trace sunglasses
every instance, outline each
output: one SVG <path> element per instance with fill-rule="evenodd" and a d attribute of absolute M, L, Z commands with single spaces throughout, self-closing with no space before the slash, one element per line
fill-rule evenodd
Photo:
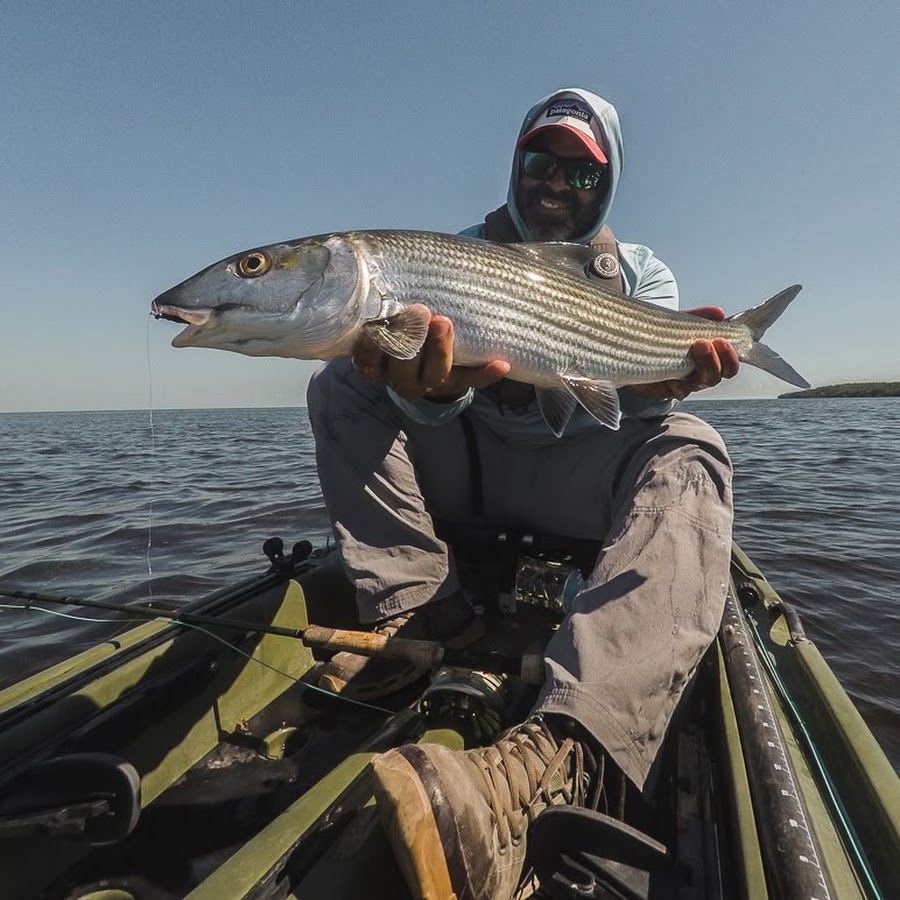
<path fill-rule="evenodd" d="M 608 167 L 592 160 L 560 158 L 551 153 L 542 151 L 524 151 L 521 168 L 525 174 L 537 180 L 548 181 L 552 179 L 560 167 L 564 168 L 568 185 L 579 190 L 594 190 L 605 180 Z"/>

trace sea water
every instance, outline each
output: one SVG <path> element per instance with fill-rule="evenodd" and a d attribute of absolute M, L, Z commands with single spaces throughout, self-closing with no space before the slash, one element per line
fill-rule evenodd
<path fill-rule="evenodd" d="M 264 539 L 279 534 L 287 545 L 304 538 L 323 545 L 330 531 L 316 476 L 312 435 L 303 408 L 153 411 L 113 412 L 0 414 L 0 583 L 2 587 L 122 602 L 185 603 L 268 567 L 261 550 Z M 724 436 L 735 464 L 736 539 L 782 595 L 800 611 L 808 636 L 817 644 L 896 766 L 900 767 L 900 499 L 900 401 L 893 399 L 694 401 L 683 407 L 713 424 Z M 51 612 L 0 609 L 0 685 L 43 667 L 122 627 L 91 621 L 108 617 L 93 611 L 48 606 Z"/>

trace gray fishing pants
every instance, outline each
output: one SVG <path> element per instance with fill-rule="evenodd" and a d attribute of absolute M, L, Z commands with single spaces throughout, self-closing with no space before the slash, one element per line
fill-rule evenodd
<path fill-rule="evenodd" d="M 534 712 L 557 712 L 575 719 L 591 732 L 638 787 L 643 787 L 676 705 L 700 659 L 716 633 L 723 612 L 731 545 L 732 503 L 730 462 L 720 436 L 700 419 L 678 412 L 654 419 L 625 419 L 619 432 L 600 427 L 544 445 L 509 443 L 471 415 L 483 474 L 483 513 L 473 514 L 470 459 L 460 421 L 435 427 L 411 422 L 382 388 L 361 377 L 345 359 L 321 367 L 307 393 L 321 486 L 347 573 L 356 585 L 360 620 L 368 623 L 452 593 L 459 588 L 446 545 L 435 536 L 431 515 L 447 521 L 603 541 L 596 566 L 546 651 L 546 680 Z"/>

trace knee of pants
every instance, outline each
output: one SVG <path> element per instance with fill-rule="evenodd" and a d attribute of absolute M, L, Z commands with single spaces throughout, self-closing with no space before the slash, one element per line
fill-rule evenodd
<path fill-rule="evenodd" d="M 349 359 L 343 358 L 327 362 L 318 368 L 311 377 L 307 390 L 307 405 L 311 418 L 327 414 L 331 416 L 356 408 L 364 409 L 380 399 L 384 396 L 384 388 L 368 381 L 357 373 Z"/>
<path fill-rule="evenodd" d="M 684 413 L 674 413 L 667 417 L 666 437 L 684 444 L 697 446 L 701 449 L 717 457 L 726 468 L 731 469 L 731 461 L 724 441 L 720 434 L 708 423 L 692 415 Z"/>
<path fill-rule="evenodd" d="M 680 478 L 684 483 L 679 485 L 682 489 L 688 484 L 693 486 L 704 485 L 708 489 L 712 489 L 724 504 L 722 508 L 730 515 L 732 496 L 733 467 L 724 441 L 717 431 L 707 423 L 692 416 L 683 416 L 684 419 L 694 420 L 679 424 L 674 436 L 681 444 L 678 455 L 683 465 L 687 464 L 688 468 L 681 473 Z"/>
<path fill-rule="evenodd" d="M 335 370 L 335 364 L 332 360 L 322 365 L 314 372 L 308 384 L 306 397 L 308 409 L 310 416 L 321 414 L 322 410 L 328 407 L 328 398 L 332 390 L 337 377 Z"/>
<path fill-rule="evenodd" d="M 351 410 L 360 405 L 347 385 L 347 376 L 353 373 L 351 361 L 344 359 L 328 361 L 318 368 L 311 377 L 307 390 L 307 413 L 314 432 L 318 436 L 331 432 L 336 419 L 341 419 Z"/>
<path fill-rule="evenodd" d="M 648 429 L 648 433 L 639 435 L 632 454 L 616 477 L 613 491 L 617 502 L 632 502 L 635 489 L 640 488 L 651 493 L 645 495 L 643 502 L 660 505 L 685 502 L 687 494 L 710 497 L 710 489 L 730 508 L 731 500 L 732 465 L 723 440 L 713 427 L 694 416 L 682 413 L 669 414 L 657 430 Z"/>
<path fill-rule="evenodd" d="M 314 430 L 317 434 L 336 434 L 335 429 L 344 430 L 348 424 L 354 425 L 353 432 L 359 428 L 377 426 L 396 430 L 399 426 L 399 412 L 383 385 L 373 383 L 359 374 L 347 357 L 327 362 L 313 374 L 307 389 L 307 411 Z"/>

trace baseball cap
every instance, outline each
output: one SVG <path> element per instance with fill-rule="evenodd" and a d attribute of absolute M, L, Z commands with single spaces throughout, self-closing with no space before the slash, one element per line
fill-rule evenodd
<path fill-rule="evenodd" d="M 596 121 L 596 117 L 586 102 L 576 97 L 555 97 L 550 99 L 534 120 L 532 126 L 518 141 L 517 148 L 521 149 L 539 134 L 551 128 L 564 128 L 578 138 L 592 158 L 603 164 L 607 164 L 608 160 L 601 146 L 601 132 Z"/>

